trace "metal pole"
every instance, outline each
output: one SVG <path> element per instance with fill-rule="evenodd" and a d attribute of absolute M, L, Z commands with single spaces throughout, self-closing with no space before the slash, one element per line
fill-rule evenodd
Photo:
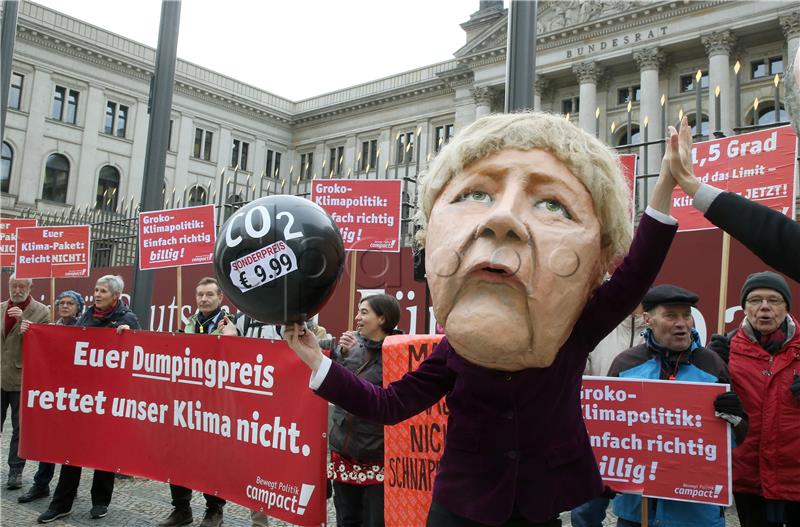
<path fill-rule="evenodd" d="M 180 0 L 163 0 L 154 73 L 150 96 L 150 114 L 141 201 L 141 211 L 161 210 L 160 193 L 163 185 L 168 141 L 169 120 L 171 112 L 176 63 L 181 4 Z M 134 265 L 134 280 L 132 290 L 132 308 L 143 327 L 148 327 L 153 284 L 153 272 L 139 270 L 138 249 Z"/>
<path fill-rule="evenodd" d="M 2 26 L 0 30 L 0 140 L 4 138 L 5 125 L 13 56 L 15 42 L 18 8 L 18 0 L 8 0 L 3 3 L 3 9 Z"/>
<path fill-rule="evenodd" d="M 509 15 L 506 66 L 505 112 L 509 113 L 533 108 L 533 90 L 535 79 L 536 20 L 538 1 L 512 0 Z"/>

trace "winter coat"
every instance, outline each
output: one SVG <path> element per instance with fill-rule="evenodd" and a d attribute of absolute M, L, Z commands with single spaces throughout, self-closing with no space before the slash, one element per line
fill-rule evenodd
<path fill-rule="evenodd" d="M 590 354 L 583 375 L 598 376 L 606 376 L 614 360 L 621 352 L 640 344 L 644 341 L 641 334 L 645 327 L 643 315 L 630 315 L 605 337 Z"/>
<path fill-rule="evenodd" d="M 4 301 L 0 306 L 0 337 L 1 361 L 0 387 L 5 391 L 21 391 L 21 383 L 23 336 L 20 332 L 20 322 L 17 320 L 7 336 L 5 334 L 5 316 L 9 306 L 9 301 Z M 50 312 L 48 307 L 31 298 L 30 304 L 23 310 L 22 318 L 33 323 L 47 323 L 50 319 Z"/>
<path fill-rule="evenodd" d="M 733 451 L 733 491 L 758 495 L 774 500 L 800 501 L 800 402 L 792 394 L 789 388 L 795 375 L 800 374 L 800 331 L 795 320 L 789 315 L 788 341 L 772 356 L 754 340 L 746 320 L 731 339 L 729 364 L 734 390 L 740 397 L 750 420 L 748 436 L 742 445 Z"/>
<path fill-rule="evenodd" d="M 95 307 L 92 306 L 87 309 L 76 325 L 83 327 L 94 327 L 115 328 L 122 325 L 127 325 L 132 329 L 141 329 L 138 319 L 129 306 L 120 300 L 118 300 L 117 304 L 113 311 L 106 317 L 99 319 L 94 318 Z"/>

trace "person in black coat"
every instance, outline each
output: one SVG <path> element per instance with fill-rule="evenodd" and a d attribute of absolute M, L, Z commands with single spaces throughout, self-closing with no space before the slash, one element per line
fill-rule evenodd
<path fill-rule="evenodd" d="M 768 265 L 796 281 L 800 282 L 800 236 L 800 224 L 784 214 L 730 192 L 725 191 L 703 183 L 692 173 L 691 152 L 691 130 L 684 116 L 680 131 L 689 137 L 686 148 L 678 149 L 678 133 L 670 126 L 670 137 L 668 147 L 680 155 L 671 157 L 670 168 L 673 176 L 686 194 L 693 197 L 693 206 L 703 212 L 706 218 L 738 240 Z"/>
<path fill-rule="evenodd" d="M 94 305 L 87 309 L 76 325 L 85 327 L 114 328 L 120 333 L 127 329 L 141 329 L 138 318 L 121 299 L 124 283 L 121 277 L 113 275 L 105 275 L 96 282 L 94 293 Z M 38 523 L 48 523 L 68 515 L 72 512 L 72 505 L 77 494 L 82 468 L 76 466 L 62 465 L 58 483 L 48 509 L 38 517 Z M 114 473 L 95 469 L 91 491 L 92 507 L 89 513 L 94 520 L 106 516 L 114 487 Z"/>

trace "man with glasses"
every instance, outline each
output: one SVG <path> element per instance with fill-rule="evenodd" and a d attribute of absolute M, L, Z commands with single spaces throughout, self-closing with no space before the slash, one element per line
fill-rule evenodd
<path fill-rule="evenodd" d="M 44 323 L 50 320 L 49 308 L 31 298 L 32 279 L 17 279 L 13 273 L 9 278 L 8 287 L 9 299 L 0 304 L 0 348 L 2 352 L 0 386 L 2 417 L 0 427 L 4 424 L 8 407 L 11 407 L 12 434 L 10 442 L 8 458 L 9 472 L 6 487 L 9 491 L 22 488 L 22 474 L 26 461 L 18 456 L 19 432 L 19 410 L 21 383 L 23 334 L 21 330 L 23 322 Z"/>
<path fill-rule="evenodd" d="M 766 271 L 752 274 L 746 280 L 741 292 L 741 303 L 746 317 L 731 339 L 729 368 L 734 389 L 739 395 L 750 418 L 748 438 L 733 453 L 733 490 L 741 527 L 800 527 L 800 335 L 796 319 L 790 315 L 792 296 L 786 281 L 778 274 Z"/>

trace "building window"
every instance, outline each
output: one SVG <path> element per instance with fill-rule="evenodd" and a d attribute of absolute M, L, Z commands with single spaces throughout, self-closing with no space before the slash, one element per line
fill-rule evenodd
<path fill-rule="evenodd" d="M 695 87 L 695 80 L 696 72 L 691 74 L 685 75 L 680 76 L 680 91 L 681 93 L 694 91 Z M 702 71 L 700 85 L 701 89 L 708 88 L 708 84 L 709 80 L 708 75 L 708 71 Z"/>
<path fill-rule="evenodd" d="M 126 130 L 129 107 L 125 105 L 119 104 L 108 100 L 106 109 L 105 118 L 104 133 L 110 135 L 114 135 L 118 137 L 124 138 L 126 134 Z"/>
<path fill-rule="evenodd" d="M 311 179 L 312 175 L 313 167 L 313 152 L 301 154 L 300 167 L 300 179 Z"/>
<path fill-rule="evenodd" d="M 56 85 L 54 94 L 53 105 L 52 118 L 64 122 L 71 124 L 76 124 L 77 116 L 77 110 L 79 98 L 79 91 Z"/>
<path fill-rule="evenodd" d="M 207 203 L 207 192 L 205 188 L 201 186 L 197 185 L 191 188 L 189 192 L 188 201 L 188 207 L 204 205 Z"/>
<path fill-rule="evenodd" d="M 751 62 L 751 78 L 754 79 L 770 76 L 771 77 L 784 71 L 782 55 L 773 57 L 766 58 Z"/>
<path fill-rule="evenodd" d="M 377 140 L 370 140 L 366 141 L 362 141 L 359 170 L 362 172 L 368 172 L 375 168 L 377 160 Z"/>
<path fill-rule="evenodd" d="M 267 149 L 266 172 L 267 177 L 275 178 L 275 179 L 279 178 L 280 172 L 281 157 L 281 153 Z"/>
<path fill-rule="evenodd" d="M 174 120 L 170 119 L 169 123 L 168 136 L 168 150 L 173 151 L 175 150 L 172 146 L 172 139 Z"/>
<path fill-rule="evenodd" d="M 454 132 L 454 124 L 448 124 L 446 125 L 439 126 L 434 129 L 434 151 L 438 153 L 442 147 L 448 143 L 453 138 Z"/>
<path fill-rule="evenodd" d="M 328 177 L 341 177 L 343 171 L 344 153 L 344 149 L 343 145 L 338 147 L 329 148 L 329 170 Z"/>
<path fill-rule="evenodd" d="M 709 136 L 709 118 L 707 114 L 702 114 L 701 121 L 701 126 L 699 134 L 705 136 Z M 693 136 L 698 135 L 696 124 L 696 117 L 694 113 L 687 115 L 687 119 L 688 123 L 691 127 L 692 133 Z"/>
<path fill-rule="evenodd" d="M 751 110 L 747 120 L 749 125 L 755 125 L 770 124 L 775 122 L 775 108 L 774 101 L 770 101 L 759 105 L 755 113 L 755 122 L 753 122 L 753 112 Z M 782 103 L 780 107 L 779 121 L 789 121 L 788 115 Z"/>
<path fill-rule="evenodd" d="M 233 139 L 232 146 L 230 167 L 234 168 L 238 167 L 238 170 L 247 171 L 247 161 L 249 150 L 249 143 L 237 139 Z"/>
<path fill-rule="evenodd" d="M 618 89 L 618 101 L 617 101 L 619 105 L 625 105 L 631 100 L 634 102 L 639 102 L 641 99 L 641 90 L 639 84 L 634 86 Z"/>
<path fill-rule="evenodd" d="M 51 154 L 48 158 L 46 163 L 45 178 L 42 193 L 42 199 L 57 202 L 66 203 L 67 191 L 69 176 L 70 165 L 68 159 L 64 156 L 60 154 Z"/>
<path fill-rule="evenodd" d="M 114 166 L 106 165 L 100 171 L 98 182 L 95 208 L 99 210 L 108 211 L 112 212 L 116 210 L 120 180 L 120 175 L 118 170 Z"/>
<path fill-rule="evenodd" d="M 565 99 L 561 101 L 561 113 L 565 115 L 568 114 L 575 114 L 579 112 L 580 106 L 580 102 L 579 97 L 572 97 L 574 98 Z"/>
<path fill-rule="evenodd" d="M 13 151 L 10 145 L 6 142 L 2 142 L 2 149 L 0 159 L 1 159 L 0 166 L 0 191 L 4 193 L 8 193 L 10 188 L 10 181 L 13 162 Z"/>
<path fill-rule="evenodd" d="M 13 109 L 20 110 L 21 106 L 23 84 L 24 80 L 24 76 L 16 72 L 12 72 L 11 79 L 8 102 L 8 107 Z"/>
<path fill-rule="evenodd" d="M 637 144 L 640 142 L 641 138 L 639 125 L 635 124 L 631 124 L 631 139 L 629 144 L 627 134 L 627 125 L 620 128 L 617 132 L 616 138 L 615 143 L 614 141 L 615 146 L 622 146 L 630 144 Z"/>
<path fill-rule="evenodd" d="M 211 160 L 211 156 L 213 136 L 213 132 L 205 130 L 200 128 L 196 128 L 195 135 L 193 157 L 204 160 L 209 161 Z"/>
<path fill-rule="evenodd" d="M 415 132 L 407 132 L 405 133 L 398 133 L 396 141 L 396 163 L 398 165 L 411 163 L 414 158 L 414 154 Z"/>

